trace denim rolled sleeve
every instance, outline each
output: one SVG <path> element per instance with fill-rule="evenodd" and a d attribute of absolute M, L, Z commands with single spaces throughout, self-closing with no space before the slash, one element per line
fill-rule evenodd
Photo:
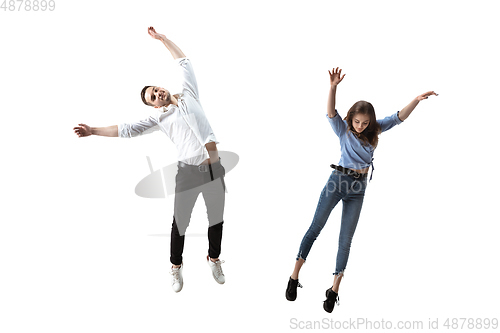
<path fill-rule="evenodd" d="M 392 128 L 397 125 L 401 124 L 404 121 L 400 120 L 400 119 L 398 115 L 399 113 L 399 111 L 394 114 L 390 116 L 388 116 L 382 119 L 376 121 L 380 124 L 382 132 L 384 132 Z"/>
<path fill-rule="evenodd" d="M 135 137 L 137 136 L 151 133 L 160 129 L 157 121 L 152 115 L 146 119 L 142 120 L 132 123 L 126 123 L 118 125 L 118 137 L 129 138 Z"/>
<path fill-rule="evenodd" d="M 340 137 L 345 134 L 347 129 L 347 125 L 345 121 L 341 118 L 336 109 L 336 114 L 334 117 L 330 118 L 327 113 L 327 115 L 326 116 L 332 128 L 338 137 Z"/>
<path fill-rule="evenodd" d="M 188 93 L 195 98 L 198 99 L 199 95 L 197 83 L 193 68 L 191 63 L 188 58 L 178 58 L 177 61 L 180 67 L 181 67 L 183 80 L 182 85 L 183 89 L 183 93 Z"/>

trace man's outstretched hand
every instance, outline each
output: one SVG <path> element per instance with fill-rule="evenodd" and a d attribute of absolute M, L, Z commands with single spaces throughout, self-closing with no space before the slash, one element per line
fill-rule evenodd
<path fill-rule="evenodd" d="M 159 40 L 163 41 L 166 40 L 166 36 L 162 34 L 157 33 L 153 27 L 152 26 L 148 28 L 148 34 L 152 37 Z"/>
<path fill-rule="evenodd" d="M 79 126 L 73 128 L 74 132 L 80 137 L 84 137 L 89 136 L 92 134 L 91 128 L 88 125 L 84 124 L 79 124 Z"/>

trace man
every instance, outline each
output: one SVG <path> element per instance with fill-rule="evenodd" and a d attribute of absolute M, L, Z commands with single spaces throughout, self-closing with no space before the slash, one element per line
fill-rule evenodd
<path fill-rule="evenodd" d="M 176 176 L 176 189 L 171 238 L 172 287 L 175 292 L 181 291 L 183 284 L 182 271 L 183 267 L 182 256 L 186 228 L 189 224 L 191 213 L 199 193 L 203 195 L 207 209 L 209 224 L 208 232 L 209 246 L 207 261 L 211 269 L 214 278 L 220 285 L 226 281 L 221 268 L 222 261 L 218 259 L 221 249 L 223 215 L 225 196 L 224 169 L 220 162 L 216 145 L 218 143 L 202 108 L 199 100 L 197 83 L 190 61 L 178 47 L 163 35 L 157 33 L 153 27 L 149 27 L 148 32 L 152 37 L 163 42 L 174 58 L 179 64 L 183 74 L 182 93 L 171 95 L 169 91 L 161 87 L 151 86 L 144 87 L 141 92 L 141 98 L 146 105 L 154 107 L 158 112 L 144 120 L 133 123 L 102 127 L 90 127 L 82 123 L 73 129 L 79 137 L 94 135 L 114 137 L 132 137 L 160 130 L 168 136 L 176 146 L 178 153 L 178 172 Z"/>

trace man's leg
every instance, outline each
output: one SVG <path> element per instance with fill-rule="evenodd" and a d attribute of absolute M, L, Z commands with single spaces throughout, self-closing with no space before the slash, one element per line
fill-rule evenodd
<path fill-rule="evenodd" d="M 221 245 L 223 225 L 223 216 L 225 201 L 225 190 L 223 178 L 225 174 L 225 170 L 220 163 L 211 164 L 213 180 L 203 185 L 202 192 L 207 210 L 207 213 L 209 222 L 208 235 L 209 245 L 208 254 L 211 259 L 218 259 L 221 251 Z"/>
<path fill-rule="evenodd" d="M 180 191 L 192 182 L 196 175 L 179 169 L 176 179 L 176 192 L 174 202 L 174 217 L 171 232 L 171 242 L 170 261 L 175 266 L 181 265 L 182 261 L 182 256 L 184 245 L 185 233 L 190 221 L 192 210 L 194 206 L 201 189 L 200 187 L 192 188 L 184 191 Z"/>
<path fill-rule="evenodd" d="M 176 267 L 180 266 L 182 262 L 182 256 L 184 245 L 185 235 L 180 235 L 174 216 L 171 231 L 170 257 L 171 263 Z"/>
<path fill-rule="evenodd" d="M 209 258 L 213 259 L 215 259 L 211 261 L 216 261 L 218 258 L 220 254 L 221 250 L 221 245 L 223 229 L 223 222 L 221 222 L 217 224 L 208 228 L 208 232 L 209 248 L 208 252 Z"/>
<path fill-rule="evenodd" d="M 221 247 L 223 226 L 223 216 L 225 193 L 222 181 L 222 178 L 218 178 L 204 185 L 202 191 L 206 206 L 209 220 L 208 236 L 209 244 L 207 263 L 212 271 L 212 275 L 216 282 L 220 284 L 225 284 L 225 277 L 221 267 L 222 261 L 218 259 L 221 251 Z"/>

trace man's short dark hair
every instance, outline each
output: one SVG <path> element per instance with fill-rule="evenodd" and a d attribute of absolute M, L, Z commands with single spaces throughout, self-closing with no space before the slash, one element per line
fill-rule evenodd
<path fill-rule="evenodd" d="M 149 106 L 153 106 L 147 102 L 145 98 L 145 93 L 147 89 L 147 88 L 152 87 L 154 86 L 146 86 L 142 89 L 141 94 L 141 98 L 144 104 L 148 105 Z"/>

